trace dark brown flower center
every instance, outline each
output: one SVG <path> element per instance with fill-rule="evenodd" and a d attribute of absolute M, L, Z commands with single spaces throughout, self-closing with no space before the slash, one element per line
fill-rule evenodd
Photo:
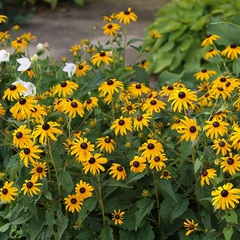
<path fill-rule="evenodd" d="M 114 26 L 112 24 L 108 24 L 107 28 L 110 29 Z"/>
<path fill-rule="evenodd" d="M 151 150 L 155 148 L 153 147 L 155 147 L 153 143 L 149 143 L 147 146 L 147 148 Z"/>
<path fill-rule="evenodd" d="M 191 133 L 195 133 L 196 131 L 197 130 L 195 126 L 191 126 L 190 129 L 189 129 Z"/>
<path fill-rule="evenodd" d="M 230 48 L 234 48 L 232 49 L 237 48 L 237 45 L 234 43 L 232 43 L 230 46 Z"/>
<path fill-rule="evenodd" d="M 107 138 L 104 139 L 105 143 L 111 143 L 111 139 L 107 137 Z"/>
<path fill-rule="evenodd" d="M 138 161 L 134 161 L 133 164 L 134 167 L 137 168 L 141 165 L 140 164 Z"/>
<path fill-rule="evenodd" d="M 140 121 L 143 119 L 143 116 L 141 115 L 137 117 L 137 120 Z"/>
<path fill-rule="evenodd" d="M 113 85 L 113 83 L 114 83 L 112 79 L 108 79 L 110 80 L 107 80 L 107 85 L 110 85 L 108 86 Z"/>
<path fill-rule="evenodd" d="M 104 51 L 101 51 L 99 55 L 102 57 L 104 57 L 106 55 Z"/>
<path fill-rule="evenodd" d="M 225 77 L 221 77 L 220 80 L 220 82 L 226 82 L 226 78 Z"/>
<path fill-rule="evenodd" d="M 22 40 L 18 38 L 17 41 L 17 43 L 21 44 L 22 42 Z"/>
<path fill-rule="evenodd" d="M 172 85 L 170 85 L 166 88 L 169 90 L 173 90 L 174 89 Z"/>
<path fill-rule="evenodd" d="M 130 110 L 129 111 L 133 109 L 134 108 L 130 105 L 129 104 L 126 108 L 128 109 L 126 110 Z"/>
<path fill-rule="evenodd" d="M 22 98 L 20 98 L 19 103 L 20 105 L 24 105 L 26 103 L 26 99 Z"/>
<path fill-rule="evenodd" d="M 60 87 L 66 87 L 67 86 L 67 82 L 63 81 L 63 83 L 62 81 L 60 85 L 62 86 Z"/>
<path fill-rule="evenodd" d="M 71 200 L 70 200 L 72 204 L 76 204 L 77 203 L 77 199 L 75 198 L 71 198 Z"/>
<path fill-rule="evenodd" d="M 124 12 L 125 15 L 129 15 L 131 13 L 127 10 L 125 11 Z"/>
<path fill-rule="evenodd" d="M 78 67 L 79 70 L 81 70 L 85 67 L 84 66 L 80 64 Z"/>
<path fill-rule="evenodd" d="M 121 120 L 118 121 L 118 123 L 121 127 L 122 126 L 125 124 L 125 121 L 121 119 Z"/>
<path fill-rule="evenodd" d="M 93 101 L 89 98 L 90 99 L 87 99 L 86 103 L 89 104 L 93 103 L 91 102 Z"/>
<path fill-rule="evenodd" d="M 96 162 L 95 158 L 91 157 L 88 162 L 91 164 L 94 164 Z"/>
<path fill-rule="evenodd" d="M 77 108 L 78 106 L 79 105 L 75 102 L 71 102 L 71 106 L 74 108 Z"/>
<path fill-rule="evenodd" d="M 32 188 L 34 184 L 30 181 L 26 184 L 26 185 L 28 189 L 31 189 Z"/>
<path fill-rule="evenodd" d="M 39 173 L 42 173 L 43 172 L 43 168 L 41 167 L 37 167 L 36 171 Z"/>
<path fill-rule="evenodd" d="M 164 171 L 163 174 L 164 177 L 167 177 L 169 175 L 168 171 Z"/>
<path fill-rule="evenodd" d="M 228 87 L 232 84 L 229 82 L 228 82 L 224 85 L 227 87 Z"/>
<path fill-rule="evenodd" d="M 11 91 L 13 91 L 17 89 L 18 88 L 14 85 L 12 85 L 9 87 Z"/>
<path fill-rule="evenodd" d="M 20 139 L 21 137 L 22 139 L 23 135 L 21 132 L 17 132 L 16 134 L 16 138 Z"/>
<path fill-rule="evenodd" d="M 80 147 L 83 149 L 87 149 L 88 147 L 87 143 L 83 142 L 80 144 Z"/>
<path fill-rule="evenodd" d="M 155 156 L 154 159 L 155 162 L 159 162 L 160 161 L 160 157 L 159 156 Z"/>
<path fill-rule="evenodd" d="M 225 90 L 221 87 L 218 87 L 216 88 L 220 91 L 221 91 Z"/>
<path fill-rule="evenodd" d="M 84 193 L 86 192 L 86 189 L 83 187 L 82 186 L 79 190 L 79 192 L 83 194 Z"/>
<path fill-rule="evenodd" d="M 189 230 L 194 230 L 194 228 L 195 228 L 193 224 L 189 224 L 189 228 L 188 226 Z"/>
<path fill-rule="evenodd" d="M 136 84 L 135 88 L 137 89 L 141 89 L 141 84 Z"/>
<path fill-rule="evenodd" d="M 226 190 L 222 190 L 221 193 L 222 198 L 223 197 L 227 197 L 228 195 L 228 191 Z"/>
<path fill-rule="evenodd" d="M 219 127 L 220 126 L 219 122 L 215 121 L 215 123 L 214 121 L 212 125 L 214 126 L 212 127 Z"/>
<path fill-rule="evenodd" d="M 202 172 L 202 176 L 206 177 L 208 174 L 208 172 L 206 170 Z"/>
<path fill-rule="evenodd" d="M 234 164 L 234 159 L 232 158 L 228 158 L 227 161 L 228 165 L 230 165 Z"/>
<path fill-rule="evenodd" d="M 2 194 L 6 195 L 8 192 L 9 191 L 5 188 L 2 189 Z"/>
<path fill-rule="evenodd" d="M 42 129 L 46 131 L 50 128 L 50 125 L 48 123 L 44 123 L 42 126 Z"/>
<path fill-rule="evenodd" d="M 116 214 L 115 216 L 115 220 L 116 218 L 117 220 L 120 219 L 120 215 L 118 214 Z"/>
<path fill-rule="evenodd" d="M 150 103 L 152 105 L 156 105 L 157 104 L 156 100 L 151 100 Z"/>
<path fill-rule="evenodd" d="M 201 71 L 202 73 L 206 73 L 207 71 L 207 69 L 202 69 Z"/>
<path fill-rule="evenodd" d="M 211 49 L 207 52 L 213 52 L 214 50 L 215 49 Z"/>
<path fill-rule="evenodd" d="M 122 166 L 118 166 L 117 169 L 120 173 L 121 172 L 123 171 L 123 167 Z"/>
<path fill-rule="evenodd" d="M 209 38 L 213 35 L 211 34 L 210 34 L 205 37 L 208 38 Z"/>
<path fill-rule="evenodd" d="M 178 95 L 178 97 L 182 99 L 185 98 L 186 94 L 183 92 L 179 92 Z"/>
<path fill-rule="evenodd" d="M 23 153 L 28 155 L 30 153 L 30 149 L 28 148 L 24 148 L 23 152 L 25 152 Z"/>
<path fill-rule="evenodd" d="M 226 145 L 224 141 L 219 141 L 219 145 L 220 147 L 224 147 Z"/>
<path fill-rule="evenodd" d="M 205 95 L 204 95 L 206 98 L 209 97 L 209 93 L 205 93 Z"/>

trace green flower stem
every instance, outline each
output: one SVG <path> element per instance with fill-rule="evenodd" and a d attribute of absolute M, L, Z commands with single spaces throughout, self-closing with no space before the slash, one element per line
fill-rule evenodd
<path fill-rule="evenodd" d="M 128 25 L 126 25 L 126 28 L 124 32 L 124 36 L 123 51 L 123 62 L 125 66 L 126 53 L 126 51 L 127 37 L 128 29 Z"/>
<path fill-rule="evenodd" d="M 97 175 L 98 187 L 99 192 L 98 193 L 99 199 L 99 203 L 101 208 L 102 216 L 103 223 L 103 227 L 105 227 L 106 223 L 105 222 L 105 215 L 104 206 L 102 198 L 102 191 L 101 186 L 100 179 L 99 175 Z"/>
<path fill-rule="evenodd" d="M 160 228 L 161 221 L 160 210 L 159 198 L 157 184 L 156 177 L 154 173 L 154 171 L 152 171 L 153 179 L 154 179 L 155 195 L 156 199 L 155 199 L 157 206 L 158 217 L 157 222 L 157 227 Z"/>

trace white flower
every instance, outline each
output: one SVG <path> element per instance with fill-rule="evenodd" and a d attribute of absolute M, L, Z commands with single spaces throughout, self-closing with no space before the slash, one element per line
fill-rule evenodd
<path fill-rule="evenodd" d="M 17 70 L 18 71 L 24 71 L 30 68 L 31 64 L 31 62 L 28 58 L 24 57 L 16 60 L 18 61 L 16 62 L 20 63 L 20 65 Z"/>
<path fill-rule="evenodd" d="M 38 60 L 38 56 L 39 55 L 35 54 L 30 58 L 31 62 L 37 62 Z"/>
<path fill-rule="evenodd" d="M 38 50 L 39 51 L 44 51 L 44 45 L 41 43 L 40 43 L 36 46 Z"/>
<path fill-rule="evenodd" d="M 10 55 L 10 53 L 3 49 L 1 50 L 0 51 L 0 63 L 5 61 L 9 61 Z"/>
<path fill-rule="evenodd" d="M 69 77 L 72 77 L 74 74 L 76 70 L 76 68 L 75 64 L 71 63 L 65 63 L 66 65 L 63 69 L 64 72 L 67 72 Z"/>
<path fill-rule="evenodd" d="M 21 80 L 22 79 L 17 78 L 17 81 L 13 82 L 12 85 L 15 85 L 19 83 L 27 89 L 23 95 L 25 97 L 29 95 L 36 95 L 36 86 L 30 82 L 26 82 Z"/>

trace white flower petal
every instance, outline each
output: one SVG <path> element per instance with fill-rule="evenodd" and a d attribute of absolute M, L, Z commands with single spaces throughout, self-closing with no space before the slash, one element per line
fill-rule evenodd
<path fill-rule="evenodd" d="M 0 64 L 2 62 L 9 61 L 10 55 L 11 54 L 4 49 L 3 49 L 1 50 L 0 51 Z"/>
<path fill-rule="evenodd" d="M 30 68 L 31 64 L 31 62 L 28 58 L 22 57 L 24 58 L 17 59 L 17 62 L 21 64 L 20 65 L 17 70 L 18 71 L 24 71 Z"/>
<path fill-rule="evenodd" d="M 65 63 L 66 66 L 63 68 L 63 71 L 68 73 L 68 76 L 71 77 L 73 76 L 76 70 L 76 67 L 74 63 Z"/>

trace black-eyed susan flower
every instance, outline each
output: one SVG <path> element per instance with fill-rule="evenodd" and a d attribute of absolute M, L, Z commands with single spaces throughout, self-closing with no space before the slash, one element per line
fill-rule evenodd
<path fill-rule="evenodd" d="M 115 141 L 108 136 L 103 137 L 97 138 L 96 145 L 97 149 L 98 148 L 100 147 L 100 151 L 106 151 L 108 153 L 112 153 L 115 149 Z"/>
<path fill-rule="evenodd" d="M 108 170 L 110 175 L 112 175 L 112 178 L 116 178 L 118 182 L 120 180 L 125 180 L 127 177 L 127 175 L 124 167 L 117 163 L 113 163 L 111 167 Z"/>
<path fill-rule="evenodd" d="M 227 97 L 229 99 L 231 98 L 231 94 L 227 91 L 226 90 L 225 86 L 212 86 L 212 87 L 209 91 L 210 94 L 214 96 L 215 99 L 217 99 L 221 96 L 223 99 L 224 101 Z"/>
<path fill-rule="evenodd" d="M 212 75 L 214 75 L 218 73 L 214 70 L 212 70 L 202 69 L 201 71 L 196 73 L 195 75 L 194 73 L 195 78 L 198 80 L 200 79 L 201 81 L 205 80 L 208 81 Z"/>
<path fill-rule="evenodd" d="M 103 82 L 98 88 L 98 89 L 104 97 L 106 94 L 113 95 L 114 93 L 118 93 L 121 90 L 123 89 L 123 82 L 119 81 L 115 78 L 112 78 L 108 79 L 109 80 Z"/>
<path fill-rule="evenodd" d="M 77 161 L 80 162 L 89 160 L 92 156 L 92 152 L 94 151 L 94 146 L 87 138 L 77 137 L 72 141 L 71 151 L 71 155 L 75 155 Z"/>
<path fill-rule="evenodd" d="M 35 105 L 33 109 L 30 111 L 30 115 L 28 117 L 29 119 L 33 119 L 37 122 L 39 122 L 37 123 L 43 122 L 43 117 L 48 115 L 47 114 L 46 106 L 38 104 L 36 105 Z"/>
<path fill-rule="evenodd" d="M 62 134 L 62 130 L 59 129 L 60 126 L 61 125 L 56 122 L 50 121 L 49 122 L 45 122 L 41 124 L 36 125 L 33 131 L 33 136 L 36 140 L 37 137 L 39 137 L 39 143 L 44 144 L 42 145 L 46 144 L 49 139 L 54 140 L 52 141 L 57 141 L 57 137 L 53 134 L 60 135 L 58 134 Z"/>
<path fill-rule="evenodd" d="M 36 39 L 36 36 L 32 35 L 31 32 L 27 32 L 29 33 L 24 33 L 19 37 L 25 40 L 29 43 L 31 40 Z"/>
<path fill-rule="evenodd" d="M 37 183 L 38 177 L 36 176 L 32 176 L 30 180 L 25 180 L 25 183 L 22 185 L 21 192 L 22 190 L 24 195 L 28 194 L 29 196 L 38 195 L 38 193 L 42 190 L 38 187 L 43 185 L 41 184 L 43 183 Z"/>
<path fill-rule="evenodd" d="M 59 97 L 61 97 L 61 96 L 65 98 L 68 96 L 66 95 L 72 95 L 74 90 L 77 90 L 79 86 L 78 84 L 71 81 L 65 80 L 67 81 L 62 81 L 61 83 L 54 87 L 53 94 L 58 94 Z"/>
<path fill-rule="evenodd" d="M 116 14 L 115 18 L 121 23 L 122 22 L 125 24 L 130 24 L 130 21 L 132 21 L 136 22 L 138 17 L 137 16 L 134 12 L 133 13 L 130 6 L 126 11 L 122 11 L 117 14 Z"/>
<path fill-rule="evenodd" d="M 180 88 L 182 89 L 175 90 L 169 97 L 168 101 L 172 101 L 171 106 L 171 107 L 174 112 L 179 111 L 177 112 L 182 112 L 183 109 L 187 110 L 189 109 L 193 109 L 194 107 L 194 102 L 197 102 L 198 99 L 195 91 L 191 91 L 190 89 L 184 88 Z"/>
<path fill-rule="evenodd" d="M 20 152 L 19 155 L 21 163 L 23 161 L 25 167 L 28 167 L 29 160 L 32 164 L 35 163 L 35 159 L 40 159 L 40 158 L 39 154 L 43 152 L 43 150 L 39 148 L 40 147 L 33 142 L 34 141 L 29 141 L 25 146 Z"/>
<path fill-rule="evenodd" d="M 235 175 L 237 170 L 239 173 L 240 169 L 240 155 L 236 154 L 234 154 L 231 152 L 230 151 L 229 155 L 221 158 L 222 162 L 221 161 L 220 166 L 223 170 L 223 172 L 229 172 L 231 176 L 232 175 Z"/>
<path fill-rule="evenodd" d="M 27 48 L 28 44 L 29 43 L 25 40 L 19 37 L 16 38 L 18 39 L 13 40 L 11 43 L 12 48 L 15 49 L 16 52 L 22 52 Z"/>
<path fill-rule="evenodd" d="M 160 179 L 167 179 L 167 180 L 172 178 L 170 171 L 169 171 L 166 169 L 164 169 L 161 174 L 160 177 Z"/>
<path fill-rule="evenodd" d="M 3 106 L 1 102 L 0 105 L 0 117 L 4 116 L 6 112 L 5 108 Z"/>
<path fill-rule="evenodd" d="M 9 18 L 5 15 L 0 15 L 0 23 L 6 22 L 6 19 Z"/>
<path fill-rule="evenodd" d="M 75 72 L 77 77 L 79 77 L 86 76 L 87 71 L 91 70 L 91 68 L 87 63 L 87 61 L 83 61 L 83 62 L 76 65 L 76 72 Z"/>
<path fill-rule="evenodd" d="M 134 116 L 133 122 L 133 126 L 134 130 L 138 131 L 138 132 L 143 130 L 144 125 L 146 127 L 150 126 L 149 125 L 149 123 L 152 117 L 150 116 L 152 115 L 146 114 L 142 114 L 140 115 L 139 115 L 135 117 Z"/>
<path fill-rule="evenodd" d="M 151 36 L 153 38 L 160 38 L 162 36 L 158 31 L 157 29 L 153 29 L 149 32 L 149 36 Z"/>
<path fill-rule="evenodd" d="M 0 202 L 7 203 L 8 203 L 15 200 L 14 197 L 16 197 L 18 194 L 18 188 L 14 187 L 13 186 L 14 182 L 12 181 L 10 182 L 6 181 L 3 186 L 4 187 L 0 188 Z"/>
<path fill-rule="evenodd" d="M 88 99 L 84 101 L 83 106 L 83 107 L 87 109 L 87 111 L 89 111 L 94 110 L 92 109 L 98 106 L 98 98 L 94 97 L 89 97 Z"/>
<path fill-rule="evenodd" d="M 171 126 L 171 129 L 174 130 L 178 130 L 180 127 L 182 123 L 181 124 L 181 120 L 178 116 L 174 116 L 173 118 L 173 122 Z"/>
<path fill-rule="evenodd" d="M 215 34 L 211 34 L 207 35 L 205 39 L 202 41 L 201 46 L 205 46 L 214 45 L 214 41 L 217 41 L 215 40 L 220 39 L 220 36 L 219 36 Z"/>
<path fill-rule="evenodd" d="M 100 174 L 100 170 L 104 172 L 105 170 L 105 168 L 100 164 L 104 164 L 108 162 L 107 158 L 101 156 L 103 155 L 101 154 L 96 153 L 91 157 L 89 159 L 82 162 L 83 166 L 83 170 L 86 175 L 88 172 L 88 170 L 91 174 L 96 175 Z"/>
<path fill-rule="evenodd" d="M 240 127 L 238 126 L 234 126 L 233 131 L 230 135 L 229 141 L 233 143 L 231 144 L 233 148 L 233 149 L 237 149 L 238 151 L 239 147 L 238 148 L 240 141 Z"/>
<path fill-rule="evenodd" d="M 228 131 L 228 129 L 229 123 L 228 123 L 224 121 L 218 120 L 214 118 L 212 120 L 208 120 L 205 122 L 205 126 L 203 128 L 206 132 L 206 136 L 211 138 L 212 139 L 216 139 L 220 136 L 224 136 Z"/>
<path fill-rule="evenodd" d="M 187 219 L 185 219 L 187 220 L 184 222 L 184 228 L 185 226 L 187 233 L 186 231 L 186 236 L 187 236 L 191 233 L 195 231 L 197 229 L 198 223 L 195 223 L 194 220 L 189 221 L 191 220 Z"/>
<path fill-rule="evenodd" d="M 73 56 L 75 56 L 79 53 L 77 52 L 80 51 L 82 47 L 81 46 L 80 44 L 74 44 L 76 45 L 72 45 L 69 50 L 69 51 L 73 53 Z"/>
<path fill-rule="evenodd" d="M 180 141 L 184 140 L 187 141 L 194 141 L 198 135 L 199 131 L 201 130 L 200 126 L 197 125 L 196 118 L 188 118 L 186 115 L 183 120 L 182 118 L 181 120 L 181 124 L 177 130 L 178 133 L 182 134 L 181 138 L 180 136 Z"/>
<path fill-rule="evenodd" d="M 146 70 L 147 70 L 150 63 L 150 62 L 146 60 L 142 60 L 141 62 L 137 64 L 137 66 Z"/>
<path fill-rule="evenodd" d="M 108 35 L 112 36 L 116 34 L 118 30 L 122 29 L 121 28 L 120 25 L 119 25 L 115 23 L 110 22 L 108 23 L 101 28 L 104 30 L 103 33 L 104 35 Z"/>
<path fill-rule="evenodd" d="M 235 44 L 236 43 L 233 43 L 231 44 L 225 48 L 222 52 L 222 55 L 228 57 L 226 58 L 230 58 L 232 60 L 237 59 L 239 54 L 240 54 L 240 47 Z"/>
<path fill-rule="evenodd" d="M 99 67 L 101 63 L 105 63 L 106 65 L 110 65 L 111 62 L 115 62 L 114 61 L 110 55 L 111 55 L 109 51 L 102 51 L 104 50 L 100 51 L 100 52 L 95 54 L 91 57 L 91 61 L 93 65 L 97 65 Z"/>
<path fill-rule="evenodd" d="M 240 197 L 238 194 L 240 194 L 240 189 L 234 188 L 232 183 L 227 183 L 222 186 L 220 186 L 215 190 L 212 191 L 211 194 L 213 197 L 212 201 L 212 205 L 216 207 L 216 209 L 220 209 L 224 210 L 234 208 L 236 203 L 239 203 L 239 200 L 238 200 Z"/>
<path fill-rule="evenodd" d="M 5 32 L 0 32 L 0 44 L 3 44 L 6 40 L 10 38 L 10 33 L 9 35 L 8 31 L 3 31 Z"/>
<path fill-rule="evenodd" d="M 65 205 L 67 206 L 64 208 L 70 212 L 74 213 L 75 211 L 80 212 L 81 208 L 81 207 L 83 204 L 83 200 L 80 195 L 75 194 L 71 195 L 69 193 L 68 197 L 64 198 Z"/>
<path fill-rule="evenodd" d="M 204 57 L 206 60 L 210 58 L 215 58 L 213 57 L 217 56 L 221 54 L 220 50 L 214 49 L 210 49 L 205 55 Z"/>
<path fill-rule="evenodd" d="M 83 200 L 88 198 L 92 197 L 92 192 L 94 189 L 90 184 L 82 180 L 80 180 L 79 183 L 76 184 L 75 191 L 76 195 L 79 195 Z"/>
<path fill-rule="evenodd" d="M 150 92 L 150 88 L 146 87 L 145 84 L 146 83 L 132 83 L 128 86 L 128 90 L 130 94 L 133 98 L 141 97 L 144 94 L 148 94 Z"/>
<path fill-rule="evenodd" d="M 168 97 L 169 96 L 174 92 L 175 88 L 172 84 L 170 84 L 166 86 L 162 86 L 162 88 L 159 93 L 159 95 L 163 97 L 163 96 L 167 96 Z"/>
<path fill-rule="evenodd" d="M 216 150 L 216 155 L 220 154 L 221 152 L 222 156 L 224 156 L 229 152 L 231 152 L 231 146 L 226 139 L 222 138 L 221 139 L 217 139 L 213 140 L 213 143 L 212 147 L 211 145 L 212 149 Z"/>
<path fill-rule="evenodd" d="M 69 118 L 74 118 L 78 115 L 83 118 L 84 112 L 83 104 L 79 101 L 76 99 L 70 99 L 72 100 L 64 101 L 62 104 L 62 111 L 64 114 L 68 114 Z"/>
<path fill-rule="evenodd" d="M 160 171 L 164 168 L 166 167 L 165 161 L 169 160 L 168 159 L 165 154 L 166 153 L 164 153 L 159 152 L 161 153 L 156 154 L 156 155 L 151 157 L 148 161 L 149 165 L 150 164 L 149 168 L 152 169 L 156 169 L 154 170 Z"/>
<path fill-rule="evenodd" d="M 138 106 L 138 104 L 136 103 L 133 104 L 131 101 L 126 101 L 123 107 L 121 107 L 122 114 L 123 113 L 129 113 L 127 114 L 132 115 L 136 113 L 136 109 Z"/>
<path fill-rule="evenodd" d="M 148 114 L 153 115 L 153 113 L 158 113 L 165 109 L 166 103 L 156 98 L 147 98 L 143 104 L 142 106 L 142 110 L 146 112 Z"/>
<path fill-rule="evenodd" d="M 210 82 L 208 81 L 201 81 L 203 82 L 199 83 L 197 89 L 198 87 L 198 91 L 203 91 L 207 92 L 210 88 Z"/>
<path fill-rule="evenodd" d="M 20 99 L 21 95 L 23 95 L 26 91 L 27 89 L 20 83 L 16 84 L 15 86 L 15 84 L 10 86 L 10 87 L 5 90 L 2 98 L 4 101 L 7 97 L 7 100 L 12 101 Z"/>
<path fill-rule="evenodd" d="M 141 155 L 142 157 L 147 159 L 148 160 L 152 158 L 154 156 L 160 153 L 162 153 L 164 152 L 163 145 L 158 141 L 154 139 L 148 139 L 147 142 L 143 143 L 138 149 L 138 151 L 143 151 Z"/>
<path fill-rule="evenodd" d="M 205 182 L 206 184 L 209 185 L 210 185 L 210 180 L 214 179 L 216 176 L 216 170 L 212 168 L 207 168 L 209 169 L 204 169 L 206 170 L 202 171 L 201 175 L 200 184 L 203 188 L 204 186 Z"/>
<path fill-rule="evenodd" d="M 40 162 L 36 161 L 32 163 L 33 167 L 31 171 L 29 172 L 32 174 L 34 175 L 32 176 L 37 176 L 38 179 L 42 180 L 42 178 L 47 176 L 47 172 L 48 168 L 47 167 L 46 162 Z"/>
<path fill-rule="evenodd" d="M 143 172 L 146 168 L 147 164 L 146 166 L 146 158 L 145 158 L 141 156 L 134 156 L 133 160 L 130 163 L 130 169 L 132 172 L 139 173 Z"/>
<path fill-rule="evenodd" d="M 31 142 L 32 137 L 31 132 L 32 132 L 30 128 L 29 130 L 26 125 L 21 125 L 18 129 L 14 130 L 13 135 L 13 145 L 18 148 L 24 148 L 27 144 Z"/>
<path fill-rule="evenodd" d="M 115 225 L 119 224 L 119 225 L 123 224 L 123 223 L 122 219 L 123 221 L 123 216 L 125 213 L 123 210 L 122 212 L 119 208 L 118 212 L 117 210 L 113 210 L 115 211 L 111 213 L 113 218 L 111 219 L 113 220 Z"/>
<path fill-rule="evenodd" d="M 116 119 L 112 124 L 110 128 L 112 131 L 114 128 L 115 134 L 116 135 L 118 135 L 120 132 L 121 137 L 122 136 L 127 134 L 127 130 L 131 132 L 132 130 L 132 120 L 131 118 L 127 118 L 122 116 L 119 117 L 121 118 Z"/>

